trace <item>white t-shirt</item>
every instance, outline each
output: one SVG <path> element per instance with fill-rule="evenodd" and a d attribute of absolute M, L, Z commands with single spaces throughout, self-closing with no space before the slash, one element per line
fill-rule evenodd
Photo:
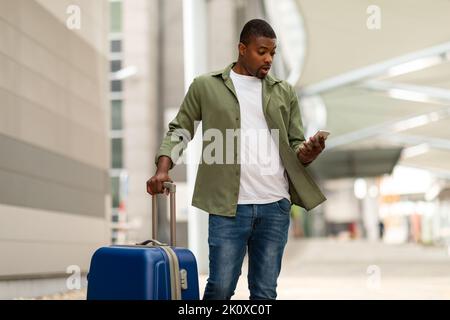
<path fill-rule="evenodd" d="M 286 173 L 279 154 L 279 150 L 272 137 L 263 113 L 262 90 L 262 80 L 256 77 L 237 74 L 232 69 L 230 75 L 233 82 L 239 103 L 240 107 L 241 120 L 240 159 L 241 166 L 240 185 L 238 204 L 263 204 L 277 201 L 283 198 L 290 200 L 289 187 Z"/>

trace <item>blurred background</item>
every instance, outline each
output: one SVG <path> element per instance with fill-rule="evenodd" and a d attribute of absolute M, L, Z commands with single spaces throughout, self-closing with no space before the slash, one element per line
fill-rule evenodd
<path fill-rule="evenodd" d="M 236 60 L 239 34 L 246 21 L 255 18 L 267 19 L 278 36 L 278 48 L 272 74 L 290 82 L 297 89 L 306 136 L 312 136 L 319 128 L 331 131 L 326 151 L 308 168 L 329 200 L 310 212 L 293 206 L 290 235 L 278 288 L 279 299 L 450 299 L 450 0 L 376 0 L 170 0 L 0 0 L 0 299 L 84 299 L 90 260 L 95 249 L 110 244 L 129 244 L 151 238 L 151 198 L 147 195 L 145 183 L 155 172 L 154 157 L 170 120 L 174 117 L 192 79 L 199 74 L 221 69 Z M 190 206 L 196 168 L 192 165 L 179 165 L 170 173 L 177 186 L 177 245 L 192 248 L 198 259 L 202 294 L 207 276 L 207 215 Z M 168 208 L 165 197 L 161 195 L 158 208 L 160 241 L 169 241 Z M 235 298 L 248 299 L 244 265 Z M 194 158 L 199 151 L 196 141 L 187 150 Z"/>

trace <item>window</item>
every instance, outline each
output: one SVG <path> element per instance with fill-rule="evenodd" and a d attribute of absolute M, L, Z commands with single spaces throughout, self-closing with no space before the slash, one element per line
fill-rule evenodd
<path fill-rule="evenodd" d="M 112 158 L 111 156 L 112 164 L 112 168 L 114 169 L 118 169 L 123 168 L 123 142 L 122 138 L 114 138 L 110 140 L 112 141 L 111 142 Z"/>
<path fill-rule="evenodd" d="M 122 52 L 122 40 L 112 40 L 111 43 L 111 52 L 114 53 L 118 53 Z"/>
<path fill-rule="evenodd" d="M 120 80 L 115 80 L 111 81 L 111 91 L 114 92 L 121 92 L 122 90 L 122 81 Z"/>
<path fill-rule="evenodd" d="M 122 101 L 120 100 L 114 100 L 112 101 L 111 102 L 111 117 L 112 115 L 111 124 L 111 130 L 121 130 L 123 129 L 122 122 Z"/>
<path fill-rule="evenodd" d="M 120 199 L 120 178 L 118 177 L 111 177 L 111 188 L 112 206 L 113 208 L 117 208 L 119 207 Z"/>
<path fill-rule="evenodd" d="M 120 60 L 114 60 L 110 62 L 110 68 L 111 72 L 116 72 L 122 69 L 122 61 Z"/>
<path fill-rule="evenodd" d="M 121 1 L 114 1 L 110 3 L 111 22 L 110 28 L 111 26 L 111 32 L 116 33 L 120 33 L 122 30 L 122 5 Z"/>

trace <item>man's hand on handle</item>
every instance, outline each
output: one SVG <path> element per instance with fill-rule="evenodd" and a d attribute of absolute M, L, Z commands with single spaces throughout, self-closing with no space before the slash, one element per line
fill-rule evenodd
<path fill-rule="evenodd" d="M 170 178 L 168 172 L 171 167 L 172 163 L 171 158 L 164 156 L 160 156 L 158 163 L 158 167 L 156 172 L 154 176 L 150 178 L 147 182 L 147 191 L 149 194 L 154 195 L 161 193 L 169 194 L 168 189 L 164 190 L 163 185 L 164 182 L 174 182 Z"/>

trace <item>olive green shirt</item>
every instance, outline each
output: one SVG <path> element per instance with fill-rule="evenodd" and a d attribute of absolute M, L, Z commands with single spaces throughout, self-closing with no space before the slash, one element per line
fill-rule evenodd
<path fill-rule="evenodd" d="M 169 125 L 169 130 L 166 135 L 155 158 L 156 165 L 160 156 L 169 156 L 175 165 L 195 133 L 197 122 L 202 121 L 203 134 L 208 130 L 212 129 L 221 133 L 224 141 L 222 150 L 214 150 L 223 153 L 223 162 L 200 161 L 192 201 L 192 205 L 209 213 L 233 217 L 236 213 L 240 183 L 240 173 L 241 167 L 238 159 L 239 135 L 231 136 L 234 141 L 232 150 L 227 150 L 227 130 L 240 130 L 240 107 L 230 75 L 230 71 L 235 62 L 223 70 L 200 76 L 194 79 L 175 118 Z M 262 80 L 263 110 L 269 129 L 278 129 L 279 137 L 278 146 L 281 160 L 287 172 L 291 202 L 309 210 L 327 200 L 296 155 L 301 144 L 305 140 L 297 95 L 293 87 L 285 81 L 281 81 L 269 75 Z M 206 147 L 209 151 L 215 139 L 206 138 L 202 135 L 203 156 Z"/>

